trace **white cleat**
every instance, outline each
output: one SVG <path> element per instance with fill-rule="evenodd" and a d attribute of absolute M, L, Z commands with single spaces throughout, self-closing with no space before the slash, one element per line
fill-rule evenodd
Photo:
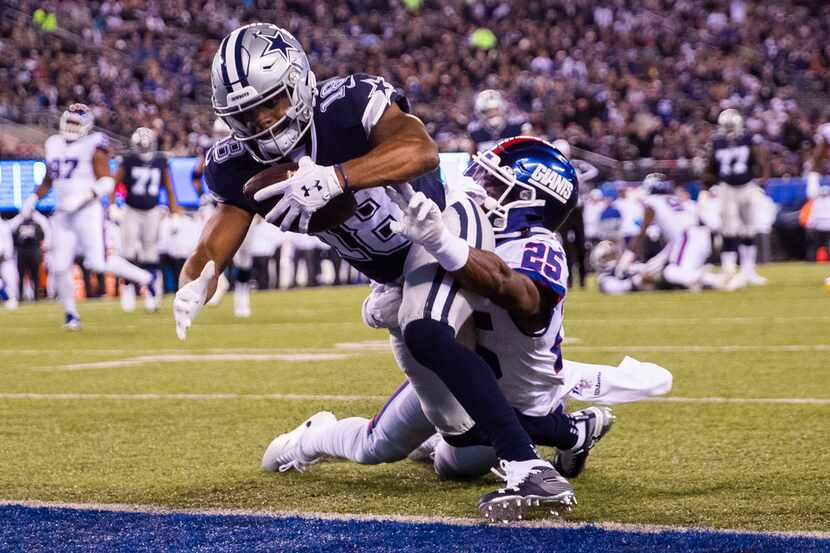
<path fill-rule="evenodd" d="M 827 277 L 824 282 L 824 288 L 830 291 L 830 277 Z"/>
<path fill-rule="evenodd" d="M 319 461 L 319 457 L 310 459 L 303 457 L 300 446 L 302 438 L 309 430 L 327 427 L 337 422 L 336 416 L 330 412 L 322 411 L 313 415 L 292 431 L 278 436 L 269 444 L 262 458 L 261 465 L 263 470 L 271 472 L 284 472 L 294 469 L 300 472 L 304 471 L 306 467 Z"/>
<path fill-rule="evenodd" d="M 752 286 L 764 286 L 768 284 L 768 279 L 759 275 L 757 272 L 753 271 L 748 273 L 744 273 L 744 278 L 747 283 Z"/>
<path fill-rule="evenodd" d="M 18 300 L 14 298 L 9 298 L 4 304 L 5 309 L 8 310 L 14 310 L 18 309 L 19 305 Z"/>
<path fill-rule="evenodd" d="M 435 449 L 442 440 L 440 433 L 435 433 L 414 450 L 406 457 L 410 460 L 417 463 L 432 464 L 434 463 Z"/>
<path fill-rule="evenodd" d="M 746 277 L 740 272 L 733 273 L 726 273 L 724 276 L 724 280 L 723 289 L 727 291 L 734 291 L 740 288 L 746 287 L 747 285 Z"/>
<path fill-rule="evenodd" d="M 144 297 L 144 308 L 147 313 L 155 313 L 159 311 L 159 301 L 157 297 L 152 295 L 148 291 Z"/>
<path fill-rule="evenodd" d="M 64 329 L 71 331 L 79 331 L 81 328 L 81 323 L 80 318 L 76 315 L 70 313 L 66 313 L 65 318 Z"/>
<path fill-rule="evenodd" d="M 212 306 L 214 307 L 219 305 L 226 292 L 229 290 L 230 284 L 224 273 L 219 276 L 217 283 L 217 286 L 214 294 L 211 298 L 207 303 L 208 306 Z"/>

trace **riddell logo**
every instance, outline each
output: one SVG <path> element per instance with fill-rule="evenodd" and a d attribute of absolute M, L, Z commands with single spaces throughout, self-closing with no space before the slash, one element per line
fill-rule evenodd
<path fill-rule="evenodd" d="M 567 203 L 573 191 L 573 184 L 558 173 L 543 165 L 537 165 L 529 179 L 531 183 L 547 189 L 554 197 L 563 203 Z"/>

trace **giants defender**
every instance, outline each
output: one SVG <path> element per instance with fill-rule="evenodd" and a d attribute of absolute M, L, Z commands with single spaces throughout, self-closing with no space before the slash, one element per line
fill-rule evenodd
<path fill-rule="evenodd" d="M 721 260 L 726 286 L 733 289 L 747 284 L 764 285 L 768 281 L 756 273 L 755 266 L 757 248 L 754 244 L 755 234 L 755 213 L 758 208 L 758 198 L 762 192 L 755 180 L 756 166 L 761 168 L 760 185 L 764 185 L 769 175 L 769 166 L 766 153 L 761 146 L 759 137 L 753 137 L 744 132 L 743 117 L 736 109 L 725 109 L 718 117 L 719 131 L 713 142 L 709 168 L 703 182 L 708 188 L 718 182 L 718 193 L 721 203 L 721 230 L 723 237 Z M 740 272 L 737 271 L 738 252 L 740 252 Z"/>
<path fill-rule="evenodd" d="M 665 257 L 665 264 L 662 270 L 662 279 L 671 287 L 699 290 L 705 287 L 719 287 L 721 279 L 707 272 L 704 267 L 711 252 L 711 237 L 708 229 L 700 224 L 695 203 L 676 194 L 675 184 L 661 173 L 653 173 L 646 176 L 642 184 L 644 213 L 639 233 L 632 243 L 631 250 L 624 252 L 616 269 L 625 271 L 632 260 L 643 257 L 648 228 L 653 224 L 659 228 L 662 239 L 665 243 L 665 253 L 658 254 Z"/>
<path fill-rule="evenodd" d="M 154 131 L 145 127 L 139 127 L 131 137 L 132 151 L 123 156 L 115 175 L 115 182 L 124 183 L 126 189 L 124 214 L 121 226 L 122 242 L 122 252 L 125 258 L 152 274 L 158 272 L 159 254 L 158 250 L 159 228 L 163 212 L 159 204 L 159 195 L 162 185 L 166 189 L 170 213 L 179 213 L 166 156 L 157 150 L 157 137 Z M 123 307 L 129 312 L 134 308 L 136 290 L 132 282 L 126 282 L 121 290 Z M 150 313 L 158 310 L 156 294 L 148 291 L 145 297 L 145 309 Z M 110 205 L 114 205 L 114 193 L 112 193 Z"/>
<path fill-rule="evenodd" d="M 563 248 L 555 233 L 576 204 L 577 183 L 575 170 L 560 152 L 538 138 L 518 137 L 502 142 L 492 149 L 474 157 L 466 174 L 484 189 L 484 208 L 494 228 L 497 246 L 494 253 L 469 246 L 446 228 L 437 205 L 421 193 L 410 193 L 408 198 L 392 192 L 404 216 L 393 228 L 438 257 L 453 244 L 468 251 L 467 260 L 461 267 L 446 265 L 461 285 L 479 295 L 474 318 L 476 334 L 475 348 L 488 362 L 499 386 L 536 443 L 558 447 L 557 469 L 574 477 L 581 469 L 590 448 L 609 428 L 613 419 L 609 409 L 589 408 L 568 418 L 559 407 L 567 392 L 561 350 L 564 307 L 568 269 Z M 520 517 L 537 500 L 544 503 L 561 501 L 568 504 L 573 493 L 564 477 L 554 478 L 541 462 L 527 473 L 516 473 L 510 464 L 502 462 L 508 487 L 483 497 L 479 505 L 483 515 L 500 520 Z M 273 442 L 263 462 L 266 468 L 301 468 L 341 443 L 340 455 L 361 460 L 362 448 L 378 446 L 363 439 L 366 429 L 361 420 L 351 420 L 316 437 L 309 443 L 299 440 L 309 427 L 305 425 Z M 397 428 L 394 419 L 377 431 L 402 435 L 390 454 L 406 454 L 432 433 L 422 422 L 405 386 L 392 398 L 406 428 Z M 489 445 L 473 428 L 462 439 L 451 440 L 456 445 Z M 319 414 L 311 422 L 323 426 L 333 423 L 331 415 Z M 389 311 L 388 307 L 376 307 L 370 311 Z M 492 454 L 484 458 L 492 463 Z M 382 291 L 381 296 L 395 296 Z"/>
<path fill-rule="evenodd" d="M 51 218 L 52 224 L 53 248 L 50 269 L 58 296 L 65 309 L 65 329 L 74 330 L 80 329 L 80 319 L 77 311 L 71 272 L 72 265 L 78 246 L 82 254 L 84 267 L 92 271 L 102 273 L 108 272 L 143 285 L 149 285 L 154 279 L 151 274 L 117 256 L 107 256 L 103 237 L 104 211 L 100 199 L 112 193 L 115 182 L 109 171 L 107 139 L 103 133 L 92 131 L 93 115 L 87 106 L 73 103 L 62 115 L 60 121 L 60 133 L 52 136 L 45 143 L 46 160 L 48 168 L 46 176 L 35 192 L 25 200 L 21 210 L 24 220 L 32 214 L 38 201 L 54 187 L 56 208 Z"/>
<path fill-rule="evenodd" d="M 468 130 L 472 144 L 471 155 L 493 148 L 499 141 L 518 135 L 529 134 L 531 130 L 529 122 L 521 117 L 512 117 L 508 115 L 508 106 L 501 93 L 495 90 L 484 90 L 477 95 L 474 104 L 476 119 L 470 122 Z"/>
<path fill-rule="evenodd" d="M 460 436 L 477 424 L 493 443 L 500 458 L 508 461 L 517 482 L 540 468 L 544 478 L 561 479 L 551 465 L 541 461 L 484 359 L 455 340 L 457 332 L 473 312 L 469 296 L 427 250 L 392 230 L 392 223 L 401 218 L 401 211 L 380 187 L 408 182 L 443 209 L 450 228 L 477 247 L 492 247 L 492 231 L 477 206 L 466 197 L 448 201 L 435 171 L 439 161 L 437 149 L 421 121 L 409 114 L 408 100 L 381 77 L 358 73 L 332 79 L 318 85 L 301 45 L 290 33 L 274 25 L 257 23 L 236 29 L 222 41 L 212 66 L 213 103 L 216 113 L 231 127 L 234 136 L 215 145 L 209 153 L 205 170 L 206 183 L 221 203 L 206 227 L 197 248 L 184 265 L 174 306 L 178 335 L 182 339 L 216 285 L 216 275 L 227 265 L 248 231 L 256 208 L 241 193 L 245 182 L 272 163 L 293 160 L 300 166 L 291 178 L 259 190 L 256 201 L 283 195 L 266 219 L 279 221 L 284 231 L 296 221 L 305 233 L 311 214 L 348 188 L 354 190 L 358 209 L 344 224 L 317 235 L 366 276 L 381 283 L 403 282 L 403 296 L 398 329 L 392 332 L 394 352 L 417 391 L 427 417 L 446 437 Z M 451 245 L 436 258 L 452 268 L 464 266 L 467 254 L 466 243 Z"/>

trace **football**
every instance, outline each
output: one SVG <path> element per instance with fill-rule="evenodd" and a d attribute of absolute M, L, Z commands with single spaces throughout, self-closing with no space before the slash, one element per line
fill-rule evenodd
<path fill-rule="evenodd" d="M 272 166 L 255 175 L 246 182 L 243 189 L 243 193 L 247 200 L 253 204 L 258 214 L 264 218 L 283 196 L 277 196 L 258 203 L 254 198 L 255 193 L 267 186 L 288 179 L 299 166 L 295 163 L 284 163 Z M 350 190 L 334 198 L 327 204 L 314 213 L 310 218 L 308 233 L 313 234 L 333 228 L 345 222 L 353 213 L 356 207 L 356 201 L 353 194 Z M 289 230 L 293 232 L 299 232 L 299 219 L 298 217 Z M 279 225 L 279 219 L 274 224 Z"/>

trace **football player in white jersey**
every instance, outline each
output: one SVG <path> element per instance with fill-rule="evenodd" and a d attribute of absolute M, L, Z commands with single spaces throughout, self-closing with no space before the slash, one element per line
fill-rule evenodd
<path fill-rule="evenodd" d="M 26 199 L 21 210 L 24 218 L 30 216 L 37 204 L 52 188 L 55 192 L 55 212 L 51 218 L 53 231 L 53 246 L 50 269 L 58 296 L 65 309 L 65 329 L 80 330 L 80 320 L 75 302 L 71 268 L 77 249 L 83 254 L 85 267 L 96 272 L 110 272 L 143 285 L 149 285 L 154 278 L 151 274 L 116 256 L 106 257 L 104 238 L 104 210 L 100 198 L 110 195 L 116 183 L 110 174 L 106 135 L 93 131 L 93 114 L 85 104 L 71 104 L 60 118 L 60 133 L 52 136 L 44 143 L 48 170 L 46 176 L 35 192 Z"/>
<path fill-rule="evenodd" d="M 631 249 L 623 253 L 617 268 L 625 269 L 634 260 L 641 257 L 649 227 L 653 224 L 659 228 L 662 238 L 666 244 L 664 252 L 667 256 L 665 265 L 662 271 L 663 280 L 670 286 L 694 290 L 699 290 L 705 287 L 720 287 L 720 278 L 704 269 L 706 262 L 711 253 L 711 237 L 708 229 L 700 224 L 696 204 L 689 199 L 677 194 L 674 183 L 661 173 L 651 173 L 644 178 L 642 188 L 645 195 L 642 201 L 644 208 L 644 214 L 639 234 L 632 243 Z"/>
<path fill-rule="evenodd" d="M 813 142 L 814 142 L 813 151 L 809 161 L 805 163 L 807 171 L 807 194 L 808 198 L 812 198 L 818 195 L 819 190 L 821 183 L 821 172 L 830 157 L 830 112 L 825 114 L 824 121 L 817 129 Z"/>
<path fill-rule="evenodd" d="M 503 394 L 518 413 L 524 428 L 535 423 L 547 429 L 558 428 L 556 439 L 562 452 L 557 464 L 562 473 L 577 473 L 594 442 L 610 428 L 612 417 L 609 409 L 590 408 L 577 416 L 585 419 L 580 428 L 562 421 L 557 424 L 549 419 L 558 405 L 564 382 L 561 352 L 563 311 L 567 277 L 564 249 L 553 231 L 560 226 L 576 204 L 576 172 L 564 156 L 549 144 L 537 138 L 519 137 L 501 142 L 492 149 L 474 157 L 466 175 L 486 191 L 483 205 L 496 234 L 496 253 L 459 243 L 444 224 L 439 207 L 422 193 L 410 193 L 408 198 L 390 189 L 389 193 L 404 212 L 403 221 L 394 223 L 392 229 L 427 249 L 441 264 L 447 250 L 465 250 L 466 263 L 448 267 L 461 286 L 484 298 L 475 308 L 476 352 L 487 360 Z M 485 517 L 501 520 L 521 518 L 533 506 L 568 503 L 573 495 L 570 485 L 545 462 L 537 458 L 529 470 L 502 461 L 507 487 L 482 497 L 478 507 Z M 299 445 L 302 429 L 276 439 L 268 454 L 270 466 L 301 469 L 318 458 L 321 452 L 307 452 Z M 475 426 L 463 435 L 445 435 L 446 442 L 459 446 L 490 444 Z M 327 415 L 318 416 L 324 424 Z"/>
<path fill-rule="evenodd" d="M 19 287 L 18 280 L 19 277 L 17 267 L 13 239 L 11 229 L 8 223 L 4 220 L 0 219 L 0 301 L 2 301 L 6 309 L 13 310 L 18 307 L 18 291 Z"/>

